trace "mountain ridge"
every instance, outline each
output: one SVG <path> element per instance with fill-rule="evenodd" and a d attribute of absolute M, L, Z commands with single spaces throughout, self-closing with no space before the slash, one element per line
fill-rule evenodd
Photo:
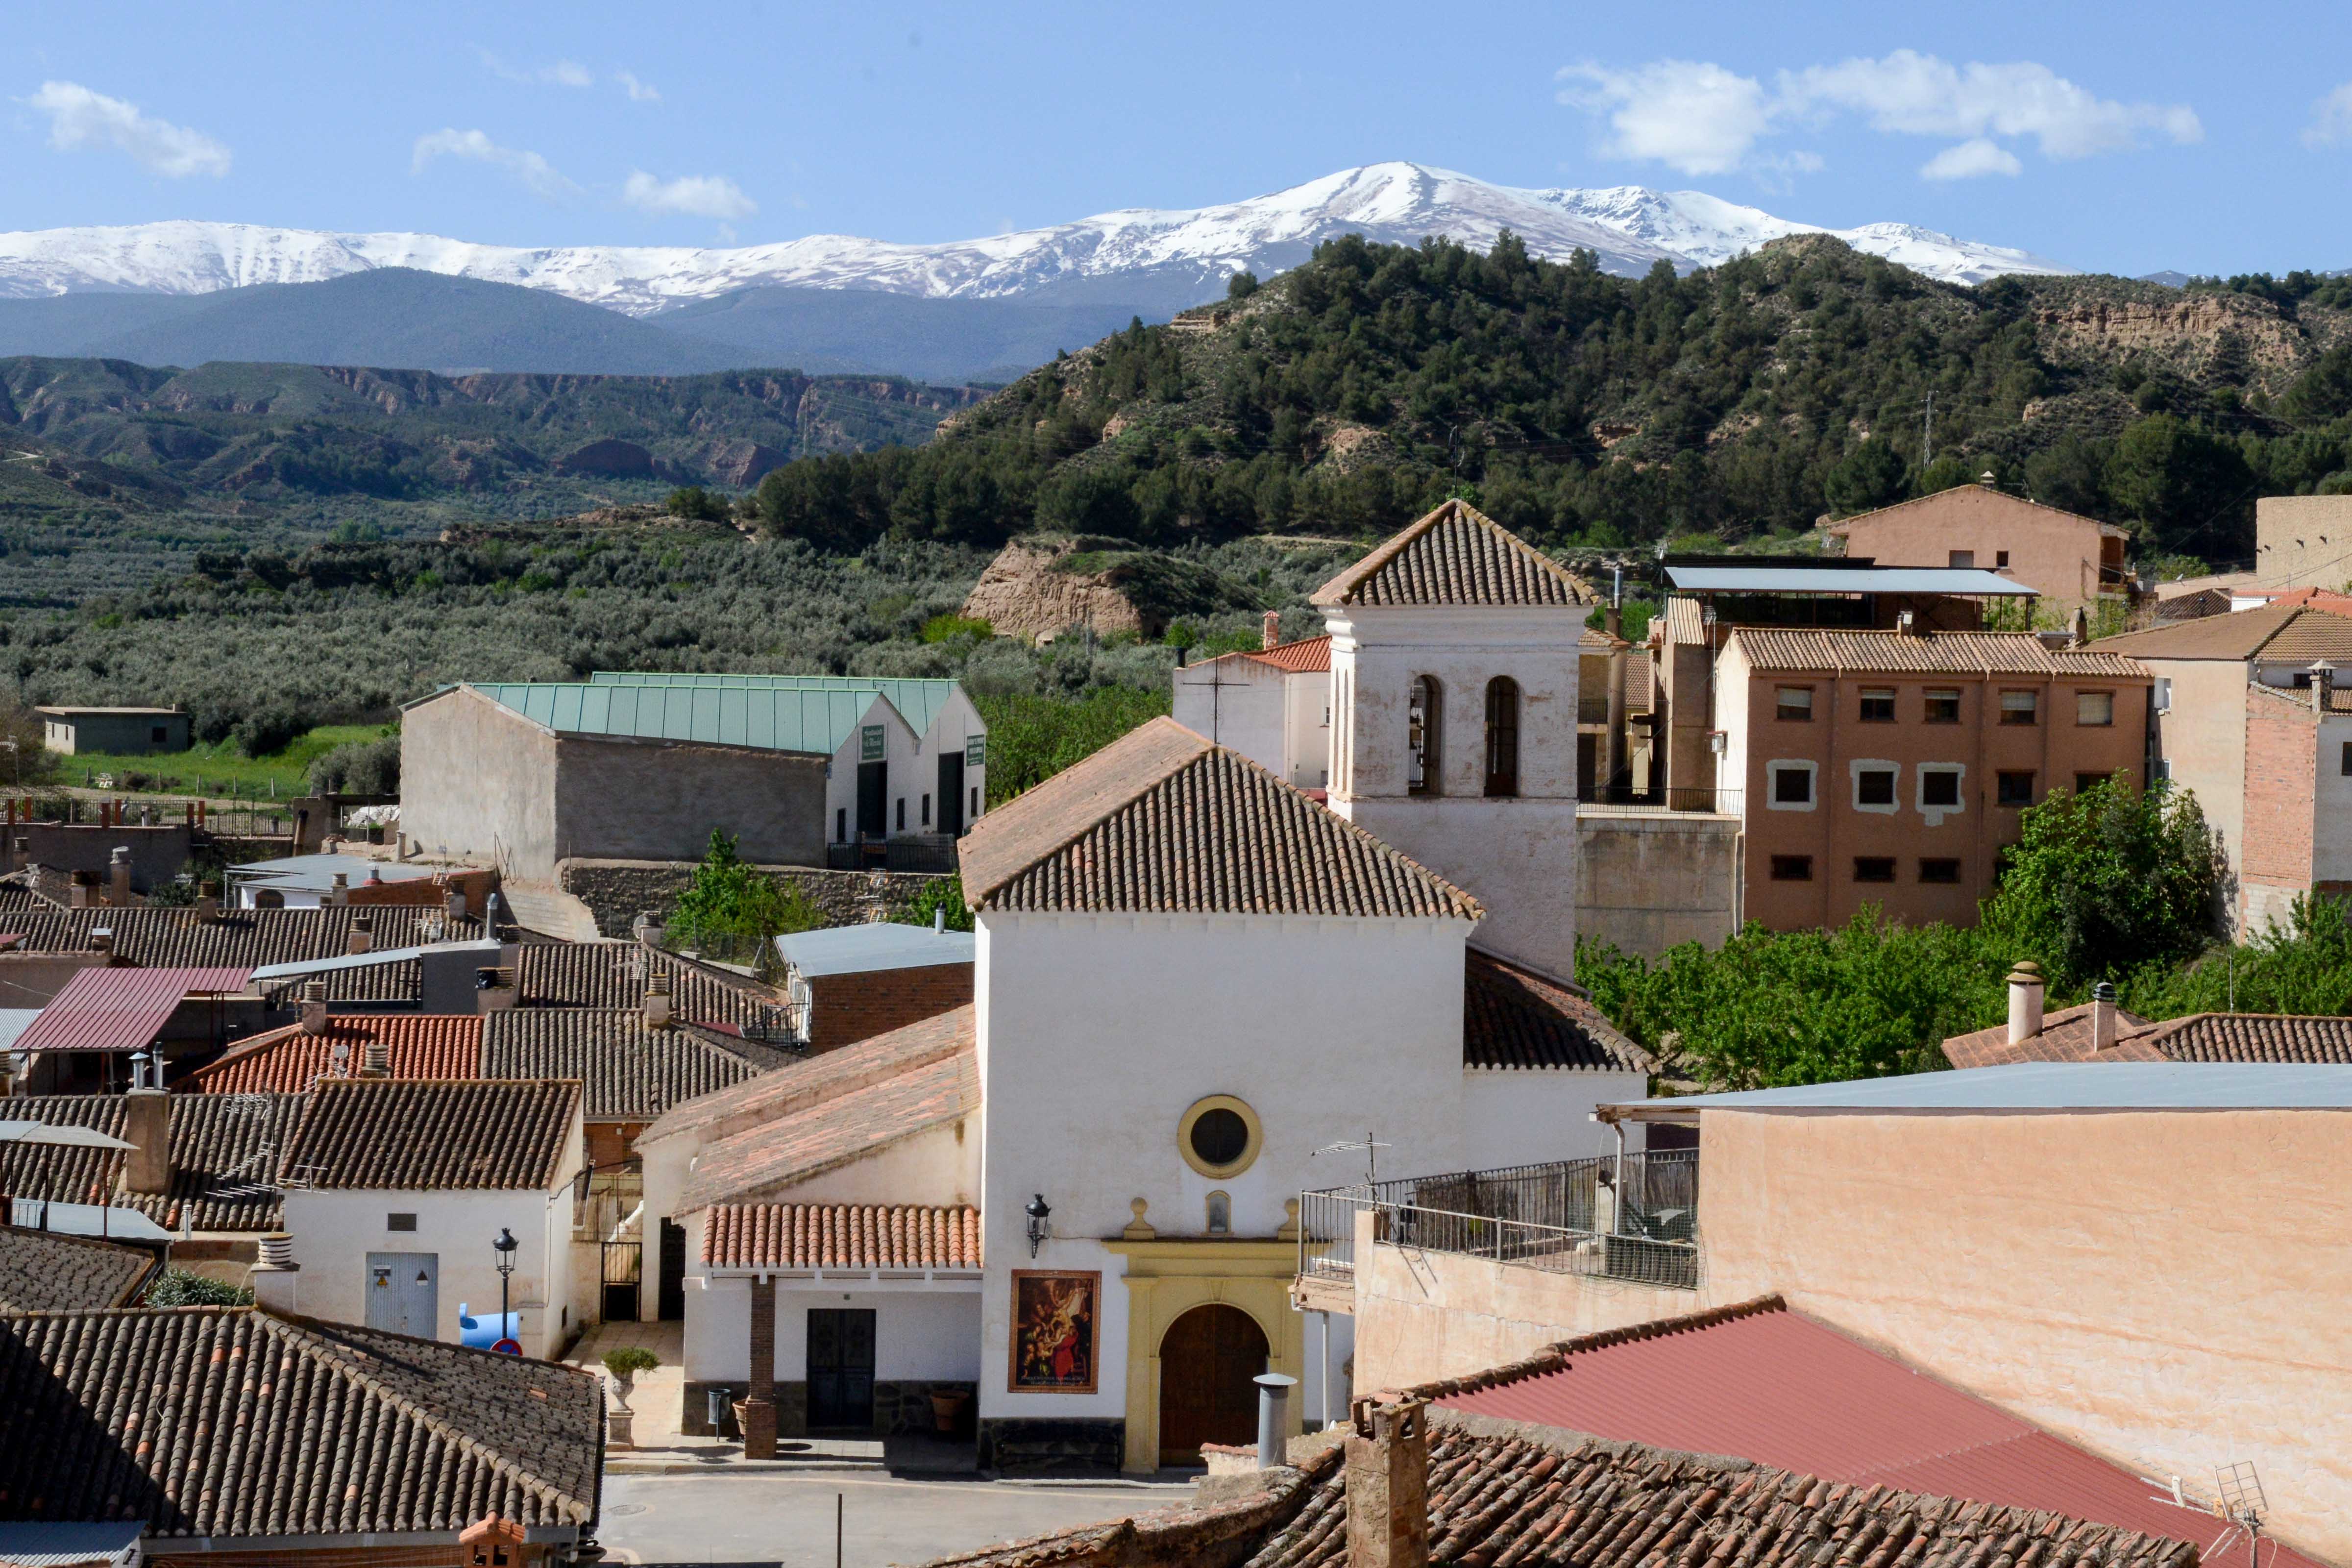
<path fill-rule="evenodd" d="M 749 247 L 498 247 L 416 233 L 345 234 L 196 220 L 0 233 L 0 299 L 89 292 L 205 293 L 266 283 L 309 283 L 392 266 L 541 289 L 631 315 L 647 316 L 753 286 L 867 289 L 933 299 L 1010 299 L 1082 282 L 1148 276 L 1188 304 L 1210 297 L 1233 272 L 1282 270 L 1304 261 L 1317 242 L 1354 232 L 1376 242 L 1413 244 L 1429 235 L 1485 247 L 1506 227 L 1519 235 L 1532 254 L 1561 260 L 1577 248 L 1595 250 L 1606 270 L 1634 277 L 1663 259 L 1685 272 L 1790 235 L 1823 232 L 1945 282 L 1978 283 L 2006 274 L 2065 275 L 2074 269 L 2021 249 L 1988 245 L 1897 222 L 1840 229 L 1792 221 L 1699 192 L 1661 192 L 1637 186 L 1540 189 L 1505 186 L 1429 165 L 1391 161 L 1342 171 L 1244 201 L 1191 209 L 1126 208 L 1015 233 L 923 246 L 825 234 Z"/>

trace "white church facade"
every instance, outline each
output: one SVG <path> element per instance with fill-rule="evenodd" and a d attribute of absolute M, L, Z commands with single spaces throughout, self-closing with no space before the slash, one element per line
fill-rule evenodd
<path fill-rule="evenodd" d="M 1384 1170 L 1423 1174 L 1601 1152 L 1593 1106 L 1643 1096 L 1654 1063 L 1561 982 L 1572 938 L 1575 665 L 1581 611 L 1545 574 L 1558 570 L 1470 510 L 1451 502 L 1318 595 L 1332 622 L 1333 760 L 1328 807 L 1236 750 L 1159 719 L 981 819 L 964 843 L 964 881 L 978 935 L 973 1005 L 683 1105 L 645 1133 L 647 1213 L 686 1231 L 688 1428 L 710 1388 L 744 1400 L 747 1446 L 843 1422 L 885 1430 L 953 1406 L 991 1468 L 1155 1468 L 1255 1435 L 1255 1373 L 1267 1369 L 1300 1377 L 1294 1422 L 1345 1400 L 1346 1318 L 1313 1336 L 1291 1301 L 1299 1192 L 1361 1180 L 1368 1136 Z M 1518 793 L 1489 793 L 1494 734 L 1448 713 L 1413 732 L 1411 689 L 1423 679 L 1474 713 L 1498 679 L 1517 689 L 1509 751 Z M 1415 751 L 1439 788 L 1413 789 Z M 1491 602 L 1412 603 L 1432 592 Z"/>

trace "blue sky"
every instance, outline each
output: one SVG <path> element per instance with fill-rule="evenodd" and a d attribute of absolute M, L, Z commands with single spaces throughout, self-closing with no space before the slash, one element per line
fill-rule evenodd
<path fill-rule="evenodd" d="M 1905 220 L 2100 269 L 2223 271 L 2352 267 L 2352 56 L 2336 7 L 2294 0 L 2242 26 L 2206 5 L 1906 6 L 1580 5 L 824 6 L 744 0 L 713 5 L 53 5 L 19 7 L 0 47 L 0 228 L 196 217 L 341 230 L 420 230 L 497 244 L 745 244 L 827 231 L 924 242 L 1042 225 L 1123 205 L 1188 206 L 1249 196 L 1363 162 L 1409 158 L 1507 184 L 1693 187 L 1811 223 Z"/>

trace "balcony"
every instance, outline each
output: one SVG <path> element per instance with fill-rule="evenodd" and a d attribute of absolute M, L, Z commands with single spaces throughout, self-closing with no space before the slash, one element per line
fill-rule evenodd
<path fill-rule="evenodd" d="M 853 842 L 836 842 L 826 845 L 826 868 L 833 870 L 857 870 L 950 874 L 960 869 L 960 855 L 957 838 L 945 834 L 907 833 L 886 837 L 866 837 Z"/>
<path fill-rule="evenodd" d="M 1744 792 L 1738 788 L 1659 786 L 1641 794 L 1622 786 L 1601 785 L 1590 797 L 1580 800 L 1579 811 L 1607 815 L 1654 815 L 1684 814 L 1739 816 L 1743 810 Z"/>
<path fill-rule="evenodd" d="M 1676 1150 L 1504 1168 L 1308 1192 L 1301 1194 L 1297 1296 L 1310 1308 L 1352 1291 L 1359 1247 L 1367 1239 L 1412 1250 L 1455 1254 L 1548 1271 L 1682 1289 L 1696 1289 L 1699 1272 L 1696 1228 L 1697 1150 Z"/>

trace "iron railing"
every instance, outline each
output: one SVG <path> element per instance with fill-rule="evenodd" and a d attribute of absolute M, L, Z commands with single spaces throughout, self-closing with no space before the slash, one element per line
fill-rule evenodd
<path fill-rule="evenodd" d="M 1658 786 L 1641 793 L 1612 785 L 1597 788 L 1592 796 L 1580 801 L 1580 809 L 1612 814 L 1649 814 L 1690 813 L 1738 816 L 1743 811 L 1744 792 L 1738 788 L 1715 788 L 1704 786 Z"/>
<path fill-rule="evenodd" d="M 1304 1193 L 1301 1197 L 1298 1274 L 1305 1279 L 1340 1283 L 1353 1281 L 1359 1215 L 1370 1212 L 1373 1239 L 1412 1249 L 1473 1256 L 1552 1271 L 1686 1289 L 1697 1286 L 1697 1150 L 1674 1150 L 1423 1177 Z"/>

